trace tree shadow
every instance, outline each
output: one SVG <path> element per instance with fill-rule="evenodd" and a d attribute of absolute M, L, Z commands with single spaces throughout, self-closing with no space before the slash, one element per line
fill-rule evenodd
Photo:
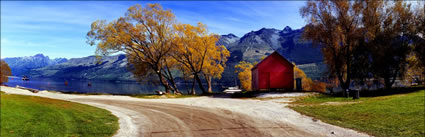
<path fill-rule="evenodd" d="M 383 88 L 375 90 L 361 90 L 360 93 L 360 97 L 374 97 L 392 95 L 399 94 L 403 94 L 415 92 L 421 90 L 425 90 L 425 85 L 419 85 L 421 86 L 405 87 L 400 87 L 388 89 Z M 331 96 L 339 97 L 343 97 L 342 92 L 339 92 L 334 94 Z M 354 92 L 351 92 L 351 90 L 349 95 L 351 98 L 354 94 Z"/>

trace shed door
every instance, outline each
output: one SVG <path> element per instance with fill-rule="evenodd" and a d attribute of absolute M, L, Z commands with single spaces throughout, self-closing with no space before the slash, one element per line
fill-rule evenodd
<path fill-rule="evenodd" d="M 260 76 L 259 81 L 260 79 L 259 83 L 260 87 L 259 85 L 259 89 L 269 89 L 271 86 L 270 81 L 271 83 L 270 76 L 270 72 L 260 72 Z"/>

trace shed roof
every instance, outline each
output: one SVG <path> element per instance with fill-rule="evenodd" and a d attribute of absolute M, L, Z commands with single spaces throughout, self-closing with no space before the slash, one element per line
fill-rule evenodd
<path fill-rule="evenodd" d="M 256 69 L 259 65 L 263 63 L 263 61 L 267 59 L 274 54 L 276 54 L 280 57 L 285 61 L 289 63 L 292 67 L 296 66 L 293 64 L 284 57 L 279 53 L 276 51 L 274 51 L 274 52 L 265 58 L 251 69 L 252 70 Z"/>

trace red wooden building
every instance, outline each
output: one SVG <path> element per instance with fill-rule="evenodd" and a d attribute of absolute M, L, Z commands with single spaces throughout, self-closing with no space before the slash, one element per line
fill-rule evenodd
<path fill-rule="evenodd" d="M 294 70 L 293 72 L 294 65 L 277 52 L 274 52 L 259 63 L 251 69 L 252 73 L 252 90 L 259 90 L 282 89 L 291 89 L 291 91 L 294 87 Z"/>

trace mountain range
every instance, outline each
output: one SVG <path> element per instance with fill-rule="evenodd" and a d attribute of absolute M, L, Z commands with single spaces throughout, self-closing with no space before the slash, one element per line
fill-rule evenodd
<path fill-rule="evenodd" d="M 34 69 L 27 74 L 31 77 L 61 78 L 84 79 L 114 80 L 131 80 L 129 81 L 135 80 L 132 74 L 127 69 L 127 61 L 125 55 L 121 54 L 122 55 L 108 56 L 103 57 L 99 60 L 96 56 L 91 56 L 80 58 L 76 58 L 70 59 L 63 63 L 48 66 L 40 68 Z"/>
<path fill-rule="evenodd" d="M 287 25 L 283 30 L 279 30 L 271 28 L 263 28 L 257 31 L 252 31 L 246 34 L 240 38 L 232 34 L 222 35 L 218 43 L 219 44 L 226 46 L 231 53 L 231 57 L 237 60 L 232 61 L 241 61 L 243 60 L 251 62 L 258 61 L 264 56 L 266 56 L 276 51 L 277 51 L 287 59 L 298 64 L 303 64 L 321 62 L 323 61 L 323 58 L 319 48 L 313 47 L 311 42 L 302 38 L 302 33 L 304 28 L 293 30 Z"/>
<path fill-rule="evenodd" d="M 276 51 L 286 58 L 290 61 L 298 65 L 301 69 L 305 70 L 308 76 L 321 77 L 327 69 L 323 63 L 323 58 L 319 48 L 313 47 L 311 42 L 302 38 L 303 28 L 294 30 L 288 26 L 281 30 L 270 28 L 263 28 L 259 30 L 250 32 L 240 37 L 233 34 L 222 35 L 216 44 L 226 46 L 230 52 L 230 56 L 225 69 L 222 79 L 216 82 L 226 82 L 233 81 L 237 77 L 235 73 L 234 67 L 239 61 L 259 62 L 264 57 Z M 127 61 L 125 55 L 119 55 L 103 57 L 99 62 L 95 56 L 67 59 L 63 58 L 49 59 L 50 57 L 39 54 L 34 56 L 11 58 L 3 58 L 8 63 L 12 70 L 12 75 L 19 76 L 27 75 L 31 77 L 67 78 L 86 79 L 117 80 L 134 80 L 133 76 L 127 69 Z"/>
<path fill-rule="evenodd" d="M 4 58 L 3 60 L 8 64 L 11 69 L 12 73 L 12 75 L 19 76 L 26 74 L 28 74 L 31 70 L 45 67 L 63 63 L 69 61 L 65 58 L 59 58 L 51 59 L 47 56 L 45 56 L 42 54 L 37 54 L 33 56 L 18 57 Z"/>

